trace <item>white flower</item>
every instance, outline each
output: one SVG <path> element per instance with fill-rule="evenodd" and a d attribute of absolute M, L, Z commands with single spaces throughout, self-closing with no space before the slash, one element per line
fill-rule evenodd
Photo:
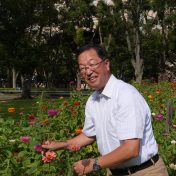
<path fill-rule="evenodd" d="M 10 143 L 15 143 L 17 141 L 14 139 L 9 140 Z"/>
<path fill-rule="evenodd" d="M 174 167 L 176 166 L 172 163 L 168 166 L 172 169 L 176 168 Z"/>
<path fill-rule="evenodd" d="M 176 141 L 174 139 L 173 141 L 172 139 L 171 144 L 176 144 Z"/>
<path fill-rule="evenodd" d="M 152 116 L 155 116 L 156 115 L 153 111 L 152 114 Z"/>

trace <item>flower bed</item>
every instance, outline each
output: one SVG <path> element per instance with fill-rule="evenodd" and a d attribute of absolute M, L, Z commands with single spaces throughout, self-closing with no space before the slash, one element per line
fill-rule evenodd
<path fill-rule="evenodd" d="M 72 164 L 76 161 L 84 158 L 95 157 L 99 154 L 95 143 L 79 150 L 79 146 L 69 146 L 68 150 L 52 151 L 43 151 L 40 144 L 47 139 L 56 140 L 62 140 L 71 138 L 81 133 L 84 121 L 84 106 L 88 96 L 82 96 L 80 91 L 68 98 L 60 97 L 53 99 L 44 100 L 43 95 L 41 96 L 40 100 L 35 103 L 35 107 L 37 107 L 37 113 L 35 114 L 20 112 L 18 120 L 6 120 L 6 118 L 0 118 L 0 161 L 1 159 L 0 168 L 0 175 L 9 176 L 23 175 L 28 176 L 33 176 L 31 175 L 40 176 L 44 175 L 53 176 L 74 176 L 75 174 L 72 169 Z M 176 108 L 175 110 L 176 102 L 176 87 L 170 83 L 152 84 L 145 82 L 141 85 L 134 84 L 141 92 L 148 102 L 152 111 L 153 123 L 153 127 L 159 148 L 160 155 L 162 156 L 168 168 L 170 175 L 173 175 L 176 169 Z M 167 123 L 168 110 L 167 103 L 170 99 L 173 102 L 172 115 L 171 121 Z M 98 173 L 92 173 L 89 175 L 94 175 L 101 176 L 105 175 L 105 170 Z M 13 114 L 15 111 L 15 106 L 8 108 L 9 114 Z M 168 131 L 168 123 L 169 123 L 169 134 Z"/>

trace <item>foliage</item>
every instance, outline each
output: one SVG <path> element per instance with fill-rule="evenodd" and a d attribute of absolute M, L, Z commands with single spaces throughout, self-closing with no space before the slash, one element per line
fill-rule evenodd
<path fill-rule="evenodd" d="M 29 113 L 20 112 L 19 115 L 18 120 L 9 120 L 5 118 L 0 118 L 0 129 L 1 133 L 0 140 L 1 138 L 0 151 L 1 160 L 0 169 L 0 174 L 5 176 L 22 175 L 34 175 L 38 176 L 42 175 L 55 176 L 55 175 L 64 176 L 68 175 L 69 176 L 74 175 L 72 168 L 72 164 L 76 161 L 85 158 L 94 157 L 98 155 L 96 144 L 81 149 L 77 152 L 66 150 L 56 151 L 56 159 L 53 159 L 53 161 L 45 162 L 44 157 L 46 151 L 41 152 L 40 148 L 40 144 L 46 139 L 55 140 L 62 140 L 70 138 L 79 134 L 83 126 L 84 116 L 84 111 L 83 111 L 87 97 L 83 97 L 79 92 L 76 96 L 74 93 L 71 97 L 66 99 L 62 97 L 56 99 L 52 99 L 44 100 L 45 96 L 41 96 L 39 100 L 34 104 L 38 109 L 37 113 L 34 116 L 34 113 Z M 14 114 L 11 109 L 15 110 L 15 107 L 9 109 L 9 114 Z M 94 175 L 102 175 L 100 173 Z"/>
<path fill-rule="evenodd" d="M 172 176 L 175 171 L 176 170 L 170 168 L 170 164 L 176 164 L 176 146 L 173 141 L 175 141 L 176 129 L 176 83 L 166 82 L 162 82 L 159 84 L 150 82 L 146 80 L 141 85 L 134 83 L 135 86 L 140 90 L 142 94 L 148 102 L 149 105 L 152 111 L 153 122 L 152 120 L 154 132 L 158 144 L 159 150 L 159 152 L 167 166 L 170 174 Z M 170 113 L 170 121 L 169 123 L 167 122 L 169 111 L 168 105 L 168 101 L 172 101 L 173 105 L 171 109 L 172 113 Z M 169 133 L 167 132 L 167 128 L 169 125 Z"/>
<path fill-rule="evenodd" d="M 144 78 L 148 78 L 152 76 L 156 77 L 166 68 L 166 63 L 171 62 L 175 67 L 175 61 L 176 49 L 175 45 L 176 25 L 175 2 L 171 0 L 157 0 L 153 1 L 149 0 L 114 1 L 113 5 L 104 3 L 106 1 L 98 1 L 97 5 L 93 5 L 93 0 L 87 0 L 83 1 L 79 0 L 53 0 L 49 1 L 45 0 L 33 0 L 29 1 L 23 0 L 19 1 L 9 0 L 0 0 L 0 64 L 1 68 L 0 73 L 0 78 L 6 79 L 9 83 L 12 79 L 11 70 L 13 67 L 18 75 L 17 80 L 21 84 L 20 76 L 28 75 L 31 79 L 35 71 L 36 76 L 42 77 L 42 81 L 48 87 L 54 87 L 72 80 L 76 80 L 76 74 L 77 70 L 76 66 L 75 54 L 77 47 L 89 43 L 94 43 L 103 45 L 108 51 L 109 57 L 112 62 L 112 70 L 114 74 L 122 79 L 127 80 L 133 79 L 135 75 L 131 60 L 135 54 L 136 41 L 134 33 L 135 27 L 138 28 L 141 60 L 144 60 Z M 152 9 L 155 16 L 150 16 L 149 13 Z M 168 68 L 175 73 L 175 68 Z M 98 20 L 95 26 L 94 19 Z M 131 43 L 131 49 L 128 47 Z"/>

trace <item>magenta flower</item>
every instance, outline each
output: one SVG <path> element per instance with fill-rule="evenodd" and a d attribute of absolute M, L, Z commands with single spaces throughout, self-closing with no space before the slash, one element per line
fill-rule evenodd
<path fill-rule="evenodd" d="M 30 141 L 31 137 L 29 136 L 22 136 L 21 138 L 20 136 L 20 140 L 23 142 L 27 142 L 26 143 Z"/>
<path fill-rule="evenodd" d="M 155 119 L 159 121 L 162 121 L 164 118 L 165 117 L 161 114 L 159 114 L 155 116 Z"/>
<path fill-rule="evenodd" d="M 34 147 L 34 149 L 40 153 L 42 152 L 42 148 L 41 144 L 36 144 Z"/>
<path fill-rule="evenodd" d="M 52 117 L 56 115 L 57 115 L 58 111 L 54 109 L 50 109 L 49 111 L 48 109 L 48 116 Z"/>

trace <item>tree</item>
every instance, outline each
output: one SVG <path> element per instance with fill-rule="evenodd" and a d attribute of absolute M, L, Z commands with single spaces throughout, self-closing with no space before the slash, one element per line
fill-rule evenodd
<path fill-rule="evenodd" d="M 9 67 L 14 71 L 12 72 L 18 71 L 25 80 L 25 77 L 30 78 L 37 64 L 34 54 L 34 49 L 35 45 L 34 44 L 37 38 L 34 37 L 37 31 L 39 37 L 44 25 L 49 24 L 49 25 L 53 23 L 57 16 L 57 12 L 54 8 L 54 1 L 41 1 L 33 0 L 29 1 L 23 0 L 11 1 L 7 0 L 5 1 L 0 1 L 0 11 L 1 33 L 0 40 L 6 50 L 8 56 L 6 59 L 7 63 L 9 63 Z M 39 32 L 34 29 L 40 25 Z M 44 18 L 47 16 L 49 18 Z M 28 97 L 27 95 L 23 97 Z"/>
<path fill-rule="evenodd" d="M 176 23 L 175 6 L 176 5 L 174 1 L 170 0 L 160 0 L 162 1 L 157 0 L 155 1 L 152 2 L 153 11 L 154 9 L 157 13 L 157 19 L 156 23 L 159 27 L 160 25 L 161 37 L 161 46 L 160 50 L 162 51 L 162 57 L 161 57 L 159 65 L 160 65 L 160 73 L 159 77 L 161 80 L 166 76 L 164 76 L 166 73 L 167 77 L 168 77 L 167 73 L 169 65 L 174 64 L 173 58 L 175 58 L 175 52 L 172 47 L 173 45 L 171 44 L 172 42 L 172 38 L 174 37 L 171 37 L 174 33 Z M 170 42 L 171 45 L 169 45 Z"/>

